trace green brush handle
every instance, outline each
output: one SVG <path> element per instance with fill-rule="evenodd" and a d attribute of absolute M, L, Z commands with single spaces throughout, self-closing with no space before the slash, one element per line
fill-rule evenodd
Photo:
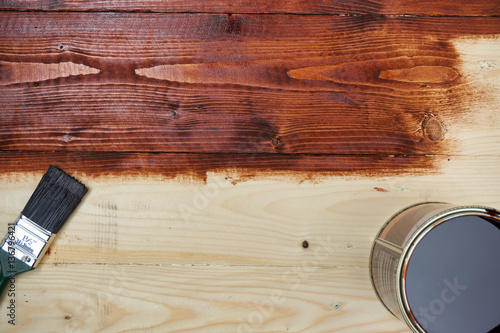
<path fill-rule="evenodd" d="M 2 275 L 0 277 L 0 296 L 3 295 L 5 289 L 9 282 L 10 278 Z"/>
<path fill-rule="evenodd" d="M 34 268 L 17 259 L 12 260 L 11 256 L 6 252 L 0 249 L 0 264 L 1 268 L 0 279 L 0 298 L 3 294 L 4 290 L 9 283 L 11 277 L 33 269 Z"/>

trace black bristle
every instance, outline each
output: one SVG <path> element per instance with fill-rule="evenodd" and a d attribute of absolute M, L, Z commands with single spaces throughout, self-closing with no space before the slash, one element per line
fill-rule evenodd
<path fill-rule="evenodd" d="M 43 228 L 53 233 L 57 233 L 61 228 L 76 208 L 88 190 L 84 185 L 58 168 L 51 165 L 48 170 L 43 176 L 41 180 L 22 212 L 22 214 Z"/>

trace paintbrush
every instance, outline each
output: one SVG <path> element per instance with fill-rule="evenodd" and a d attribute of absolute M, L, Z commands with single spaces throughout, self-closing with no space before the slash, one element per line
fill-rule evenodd
<path fill-rule="evenodd" d="M 35 268 L 50 245 L 56 235 L 76 208 L 88 190 L 84 185 L 61 170 L 51 165 L 42 178 L 22 212 L 18 221 L 9 225 L 7 234 L 1 243 L 0 256 L 1 273 L 0 278 L 0 295 L 11 277 Z"/>

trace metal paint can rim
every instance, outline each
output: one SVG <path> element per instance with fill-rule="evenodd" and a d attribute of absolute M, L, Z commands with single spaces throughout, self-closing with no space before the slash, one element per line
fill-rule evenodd
<path fill-rule="evenodd" d="M 400 210 L 389 218 L 379 230 L 371 247 L 370 254 L 369 259 L 370 257 L 369 268 L 370 276 L 370 280 L 372 287 L 375 292 L 378 299 L 390 313 L 396 316 L 387 306 L 383 301 L 375 285 L 373 277 L 372 260 L 373 256 L 373 252 L 376 244 L 379 237 L 382 232 L 387 226 L 395 217 L 408 210 L 415 207 L 428 204 L 449 204 L 445 202 L 422 202 L 420 203 L 414 204 L 406 207 Z"/>
<path fill-rule="evenodd" d="M 409 261 L 416 247 L 423 238 L 437 226 L 450 220 L 457 217 L 472 215 L 492 218 L 500 222 L 500 211 L 489 207 L 478 205 L 472 205 L 454 206 L 445 202 L 423 202 L 406 207 L 395 214 L 388 220 L 378 232 L 370 252 L 370 280 L 378 298 L 390 313 L 397 317 L 385 303 L 376 288 L 373 276 L 372 261 L 374 248 L 382 232 L 394 218 L 412 208 L 423 205 L 434 204 L 439 204 L 450 205 L 452 208 L 445 209 L 429 217 L 423 224 L 419 226 L 405 243 L 401 251 L 396 273 L 396 297 L 400 311 L 406 323 L 414 333 L 428 333 L 420 325 L 413 314 L 410 308 L 406 293 L 406 272 Z"/>

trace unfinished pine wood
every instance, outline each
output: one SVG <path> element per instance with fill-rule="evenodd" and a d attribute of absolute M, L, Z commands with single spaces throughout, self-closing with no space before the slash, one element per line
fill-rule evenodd
<path fill-rule="evenodd" d="M 89 332 L 344 332 L 409 332 L 406 326 L 390 315 L 376 298 L 369 281 L 369 250 L 380 227 L 399 209 L 422 201 L 445 201 L 457 204 L 480 204 L 500 208 L 500 153 L 500 8 L 495 1 L 418 2 L 414 1 L 225 1 L 32 1 L 0 0 L 0 230 L 16 219 L 49 163 L 55 164 L 84 182 L 91 190 L 56 239 L 35 271 L 22 274 L 16 281 L 16 327 L 7 323 L 8 296 L 0 300 L 0 331 Z"/>
<path fill-rule="evenodd" d="M 366 269 L 331 269 L 304 267 L 294 271 L 279 267 L 209 267 L 130 265 L 42 265 L 29 275 L 19 276 L 17 283 L 19 294 L 16 326 L 6 325 L 4 320 L 0 320 L 0 329 L 12 332 L 41 331 L 48 332 L 204 332 L 231 333 L 266 332 L 356 332 L 385 333 L 408 332 L 404 325 L 393 318 L 376 298 L 372 290 Z M 0 303 L 3 315 L 6 303 L 4 298 Z M 42 293 L 43 297 L 33 297 Z"/>
<path fill-rule="evenodd" d="M 480 0 L 472 2 L 467 0 L 449 1 L 423 1 L 411 0 L 407 1 L 391 0 L 363 1 L 348 1 L 336 0 L 332 1 L 316 0 L 294 0 L 285 2 L 277 0 L 258 0 L 254 1 L 234 0 L 219 1 L 171 0 L 165 1 L 157 0 L 141 1 L 119 0 L 103 0 L 81 1 L 76 0 L 54 1 L 35 0 L 31 1 L 13 0 L 0 0 L 0 9 L 15 10 L 73 11 L 133 11 L 156 12 L 191 12 L 198 13 L 202 12 L 215 13 L 279 13 L 302 14 L 368 14 L 391 15 L 440 15 L 463 16 L 494 16 L 500 13 L 498 3 L 494 0 Z"/>
<path fill-rule="evenodd" d="M 439 200 L 462 204 L 474 203 L 500 207 L 498 157 L 451 157 L 439 175 L 363 178 L 331 178 L 316 182 L 299 183 L 286 177 L 231 183 L 226 174 L 210 174 L 206 184 L 193 184 L 189 181 L 167 180 L 150 176 L 144 178 L 112 176 L 90 177 L 76 173 L 91 189 L 88 196 L 62 230 L 37 270 L 23 274 L 17 281 L 17 326 L 13 327 L 0 320 L 0 328 L 20 332 L 42 326 L 58 332 L 134 331 L 173 332 L 409 332 L 405 326 L 387 312 L 376 298 L 368 279 L 368 253 L 375 235 L 386 220 L 399 209 L 418 202 Z M 0 207 L 2 222 L 14 220 L 38 181 L 39 173 L 12 173 L 1 176 Z M 5 298 L 0 305 L 5 312 Z M 309 247 L 302 246 L 305 239 Z"/>
<path fill-rule="evenodd" d="M 458 204 L 482 204 L 500 207 L 500 189 L 495 185 L 500 179 L 500 157 L 450 157 L 444 158 L 438 174 L 376 177 L 329 177 L 303 181 L 275 171 L 252 180 L 240 180 L 238 172 L 227 170 L 209 174 L 206 182 L 194 183 L 188 179 L 163 180 L 161 175 L 145 177 L 118 175 L 89 176 L 68 170 L 88 185 L 91 191 L 74 216 L 62 230 L 44 258 L 46 263 L 153 264 L 187 264 L 285 266 L 300 266 L 306 263 L 324 267 L 367 267 L 370 249 L 376 234 L 384 223 L 397 211 L 415 203 L 429 201 L 442 201 Z M 41 174 L 13 173 L 4 175 L 1 180 L 0 211 L 5 231 L 7 222 L 14 221 L 28 199 Z M 328 254 L 328 260 L 317 262 L 317 253 Z M 304 240 L 308 242 L 308 248 L 303 247 Z"/>

